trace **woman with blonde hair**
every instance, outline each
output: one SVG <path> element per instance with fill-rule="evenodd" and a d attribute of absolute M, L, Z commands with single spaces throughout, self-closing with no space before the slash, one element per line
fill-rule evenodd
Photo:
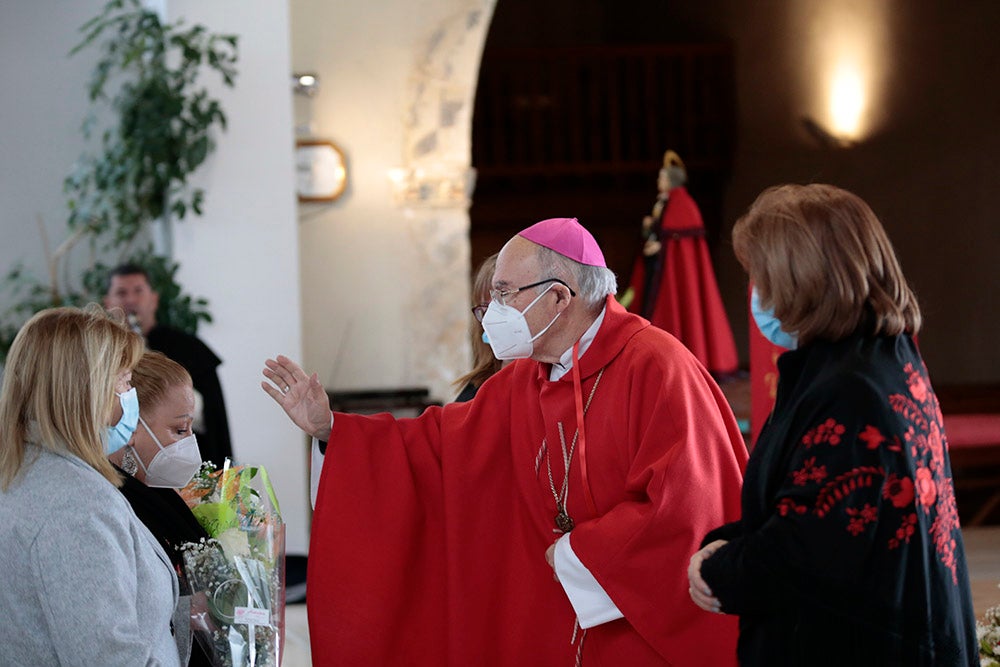
<path fill-rule="evenodd" d="M 711 531 L 690 561 L 690 597 L 705 610 L 740 615 L 738 657 L 742 665 L 978 666 L 978 653 L 968 576 L 940 408 L 913 338 L 921 323 L 920 310 L 883 228 L 869 206 L 856 195 L 830 185 L 781 186 L 765 190 L 733 228 L 733 248 L 753 283 L 752 310 L 759 329 L 773 342 L 792 348 L 778 359 L 779 377 L 775 407 L 759 436 L 745 471 L 741 520 Z"/>
<path fill-rule="evenodd" d="M 143 340 L 94 306 L 85 309 L 57 308 L 36 313 L 20 330 L 7 356 L 0 398 L 0 559 L 5 567 L 4 585 L 0 587 L 0 605 L 5 617 L 0 626 L 0 641 L 5 662 L 27 665 L 76 664 L 101 665 L 179 665 L 177 650 L 169 625 L 177 597 L 177 581 L 166 555 L 117 491 L 122 479 L 105 457 L 131 437 L 139 413 L 134 391 L 129 387 L 131 370 L 142 354 Z"/>

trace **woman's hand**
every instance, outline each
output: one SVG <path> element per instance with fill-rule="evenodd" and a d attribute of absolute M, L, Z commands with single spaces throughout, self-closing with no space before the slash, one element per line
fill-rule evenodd
<path fill-rule="evenodd" d="M 276 401 L 296 425 L 310 436 L 325 441 L 329 436 L 331 424 L 331 409 L 328 395 L 318 380 L 318 374 L 307 375 L 299 365 L 283 355 L 279 355 L 276 360 L 267 358 L 263 372 L 264 376 L 271 382 L 261 382 L 262 389 Z"/>
<path fill-rule="evenodd" d="M 721 603 L 713 594 L 710 588 L 702 578 L 700 572 L 703 561 L 713 555 L 717 549 L 728 542 L 724 540 L 716 540 L 695 553 L 690 559 L 688 571 L 689 583 L 689 594 L 696 605 L 707 611 L 715 613 L 721 613 Z"/>

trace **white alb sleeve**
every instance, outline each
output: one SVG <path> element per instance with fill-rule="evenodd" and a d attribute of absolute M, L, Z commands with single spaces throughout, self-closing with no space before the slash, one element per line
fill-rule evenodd
<path fill-rule="evenodd" d="M 570 542 L 571 534 L 566 534 L 557 541 L 554 557 L 555 571 L 576 613 L 580 627 L 586 629 L 624 617 L 622 613 L 586 567 L 573 552 Z"/>
<path fill-rule="evenodd" d="M 312 507 L 315 511 L 315 507 L 322 470 L 325 459 L 325 454 L 320 451 L 319 445 L 320 441 L 314 436 L 311 441 L 310 487 Z M 334 418 L 332 411 L 331 413 L 330 428 L 332 429 Z"/>
<path fill-rule="evenodd" d="M 312 437 L 311 454 L 310 477 L 311 505 L 315 511 L 315 508 L 322 468 L 326 456 L 320 452 L 318 439 Z"/>

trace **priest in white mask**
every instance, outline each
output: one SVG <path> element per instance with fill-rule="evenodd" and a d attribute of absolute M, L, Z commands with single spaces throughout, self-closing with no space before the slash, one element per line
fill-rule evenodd
<path fill-rule="evenodd" d="M 414 664 L 439 665 L 735 665 L 736 623 L 698 608 L 688 599 L 686 566 L 703 530 L 724 517 L 736 518 L 746 449 L 729 405 L 703 366 L 674 338 L 615 302 L 616 282 L 594 237 L 573 218 L 556 218 L 534 224 L 510 240 L 499 254 L 483 326 L 496 357 L 514 361 L 483 383 L 473 401 L 430 408 L 414 419 L 332 413 L 321 383 L 285 356 L 265 362 L 263 387 L 299 427 L 317 439 L 314 473 L 319 475 L 309 559 L 308 599 L 313 661 L 316 666 Z"/>

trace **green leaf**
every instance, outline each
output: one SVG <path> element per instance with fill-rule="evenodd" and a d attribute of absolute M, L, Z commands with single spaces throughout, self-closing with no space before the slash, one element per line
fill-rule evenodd
<path fill-rule="evenodd" d="M 84 88 L 90 104 L 80 127 L 89 144 L 62 183 L 67 205 L 66 234 L 85 233 L 91 254 L 87 267 L 75 275 L 66 272 L 65 284 L 49 285 L 17 266 L 0 285 L 0 304 L 8 304 L 0 314 L 0 359 L 27 316 L 58 303 L 85 303 L 103 296 L 108 266 L 94 257 L 100 252 L 131 258 L 150 272 L 150 280 L 161 296 L 157 320 L 194 333 L 200 321 L 211 321 L 207 300 L 184 294 L 175 277 L 179 265 L 148 250 L 132 251 L 137 238 L 148 238 L 150 224 L 168 211 L 179 219 L 204 212 L 205 191 L 189 186 L 191 176 L 214 150 L 216 133 L 226 129 L 226 117 L 220 105 L 197 80 L 206 71 L 216 73 L 228 87 L 234 84 L 238 59 L 238 36 L 214 34 L 202 25 L 187 26 L 181 21 L 165 24 L 139 0 L 108 0 L 98 14 L 79 27 L 80 41 L 70 50 L 70 56 L 89 50 L 96 50 L 96 61 Z"/>

